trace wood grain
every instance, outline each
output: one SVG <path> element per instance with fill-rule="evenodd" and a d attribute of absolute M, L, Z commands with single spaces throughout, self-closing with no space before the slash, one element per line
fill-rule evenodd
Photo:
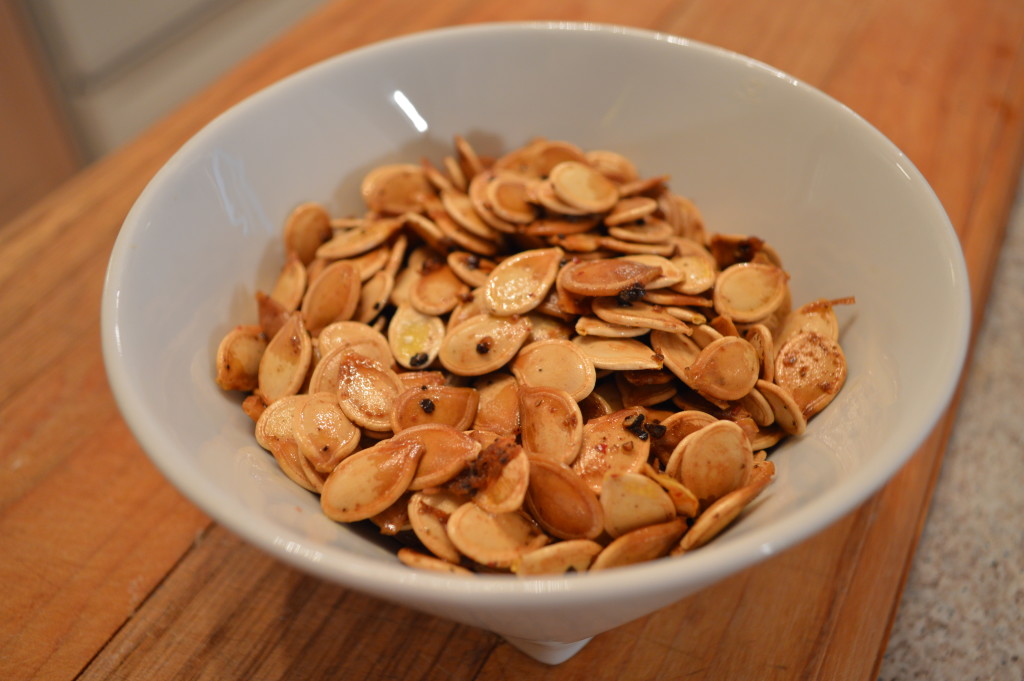
<path fill-rule="evenodd" d="M 855 109 L 902 148 L 933 184 L 961 238 L 970 272 L 976 319 L 981 317 L 1024 150 L 1024 4 L 1010 0 L 778 0 L 653 0 L 645 3 L 458 0 L 423 2 L 334 0 L 124 149 L 87 169 L 0 230 L 0 424 L 0 580 L 11 587 L 0 608 L 0 679 L 140 678 L 551 679 L 874 679 L 953 420 L 949 414 L 888 486 L 849 516 L 797 547 L 659 612 L 600 636 L 566 664 L 551 669 L 528 659 L 491 634 L 386 604 L 303 575 L 245 545 L 182 499 L 146 460 L 117 413 L 104 376 L 99 350 L 99 299 L 106 260 L 122 219 L 148 179 L 180 144 L 219 112 L 273 81 L 338 52 L 417 30 L 490 20 L 574 19 L 654 28 L 741 51 L 801 77 Z"/>

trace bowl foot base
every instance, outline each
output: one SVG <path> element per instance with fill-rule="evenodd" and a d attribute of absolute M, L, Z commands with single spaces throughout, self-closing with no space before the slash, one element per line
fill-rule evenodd
<path fill-rule="evenodd" d="M 588 638 L 570 643 L 531 640 L 508 636 L 502 636 L 506 641 L 519 650 L 537 661 L 551 665 L 557 665 L 569 659 L 581 650 L 592 638 Z"/>

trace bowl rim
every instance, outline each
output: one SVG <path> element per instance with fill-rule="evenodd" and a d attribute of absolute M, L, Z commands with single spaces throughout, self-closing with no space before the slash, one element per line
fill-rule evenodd
<path fill-rule="evenodd" d="M 396 600 L 432 593 L 440 599 L 479 603 L 530 605 L 551 599 L 556 593 L 561 603 L 588 600 L 614 589 L 618 595 L 641 594 L 658 585 L 706 584 L 731 574 L 815 535 L 865 501 L 887 483 L 926 439 L 948 406 L 962 375 L 970 338 L 970 296 L 966 265 L 955 230 L 930 185 L 907 157 L 873 125 L 843 103 L 808 84 L 765 63 L 729 49 L 654 30 L 603 23 L 552 21 L 510 21 L 451 26 L 403 35 L 355 48 L 308 66 L 269 85 L 225 110 L 182 145 L 148 183 L 125 218 L 110 256 L 101 303 L 102 352 L 110 386 L 121 414 L 147 456 L 185 497 L 216 521 L 277 559 L 331 581 Z M 118 296 L 133 234 L 162 180 L 192 149 L 262 98 L 274 96 L 279 87 L 312 77 L 323 69 L 331 69 L 398 49 L 404 50 L 454 37 L 487 34 L 495 36 L 537 32 L 545 34 L 587 32 L 668 43 L 716 59 L 763 70 L 852 119 L 900 161 L 900 165 L 930 196 L 930 202 L 945 224 L 944 237 L 953 256 L 952 275 L 961 281 L 959 300 L 950 301 L 964 321 L 945 372 L 949 375 L 943 390 L 933 396 L 924 426 L 893 448 L 900 454 L 875 467 L 855 471 L 826 497 L 818 497 L 800 509 L 741 540 L 727 545 L 713 545 L 686 555 L 684 570 L 675 559 L 646 562 L 607 571 L 526 579 L 500 575 L 476 575 L 469 579 L 410 569 L 396 561 L 392 565 L 331 546 L 322 551 L 304 545 L 306 540 L 280 525 L 271 532 L 258 529 L 240 506 L 220 498 L 211 482 L 193 469 L 175 465 L 176 452 L 158 437 L 160 421 L 140 407 L 121 361 Z"/>

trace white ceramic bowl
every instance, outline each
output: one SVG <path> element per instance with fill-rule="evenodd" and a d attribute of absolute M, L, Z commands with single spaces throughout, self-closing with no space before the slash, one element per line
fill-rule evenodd
<path fill-rule="evenodd" d="M 968 283 L 958 241 L 936 197 L 910 161 L 875 129 L 842 105 L 788 75 L 736 54 L 662 34 L 615 27 L 559 24 L 487 24 L 408 36 L 344 54 L 288 78 L 225 113 L 184 146 L 153 179 L 127 217 L 112 254 L 103 302 L 104 354 L 114 394 L 132 431 L 159 469 L 194 503 L 227 527 L 281 560 L 343 585 L 434 614 L 498 632 L 537 658 L 555 662 L 570 656 L 589 637 L 656 610 L 808 537 L 864 501 L 900 468 L 944 410 L 962 367 L 969 326 Z M 452 578 L 407 569 L 371 534 L 324 519 L 316 498 L 289 482 L 253 439 L 253 423 L 240 411 L 238 398 L 219 391 L 212 378 L 217 342 L 232 325 L 255 321 L 254 290 L 268 289 L 282 260 L 280 229 L 291 208 L 304 200 L 322 201 L 338 214 L 362 210 L 357 187 L 364 172 L 381 163 L 448 155 L 456 133 L 465 134 L 481 153 L 496 154 L 538 135 L 623 152 L 647 175 L 670 173 L 672 188 L 697 202 L 712 231 L 759 235 L 783 254 L 797 305 L 817 297 L 856 296 L 857 305 L 839 310 L 850 376 L 843 392 L 803 435 L 776 451 L 777 480 L 735 526 L 703 549 L 687 555 L 600 573 L 528 580 L 502 576 Z"/>

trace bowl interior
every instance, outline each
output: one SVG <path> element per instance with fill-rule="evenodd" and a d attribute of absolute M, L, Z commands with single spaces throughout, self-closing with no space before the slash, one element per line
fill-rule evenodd
<path fill-rule="evenodd" d="M 967 280 L 957 240 L 936 198 L 912 164 L 873 128 L 832 99 L 768 67 L 721 50 L 642 31 L 586 25 L 492 25 L 432 32 L 366 48 L 313 67 L 251 98 L 212 123 L 184 147 L 154 179 L 128 217 L 112 256 L 104 302 L 104 349 L 114 393 L 134 433 L 161 470 L 199 506 L 236 532 L 283 559 L 346 584 L 397 597 L 429 589 L 444 591 L 442 598 L 484 598 L 497 605 L 516 599 L 586 598 L 656 586 L 675 589 L 706 583 L 790 545 L 850 510 L 888 479 L 916 447 L 945 406 L 962 365 L 968 326 Z M 540 580 L 493 578 L 462 581 L 408 571 L 374 534 L 334 524 L 321 516 L 317 500 L 289 482 L 253 440 L 252 423 L 239 409 L 240 397 L 223 394 L 212 381 L 217 342 L 232 325 L 255 321 L 254 291 L 268 290 L 283 258 L 280 230 L 291 208 L 305 200 L 321 201 L 337 215 L 362 212 L 357 185 L 365 172 L 378 164 L 450 155 L 453 135 L 464 134 L 481 153 L 495 155 L 538 135 L 625 153 L 645 175 L 671 174 L 670 187 L 696 202 L 712 231 L 758 235 L 777 247 L 790 274 L 795 305 L 820 297 L 856 296 L 856 305 L 839 309 L 849 381 L 835 402 L 812 422 L 807 433 L 776 451 L 777 479 L 740 522 L 705 548 L 686 556 L 606 573 Z"/>

